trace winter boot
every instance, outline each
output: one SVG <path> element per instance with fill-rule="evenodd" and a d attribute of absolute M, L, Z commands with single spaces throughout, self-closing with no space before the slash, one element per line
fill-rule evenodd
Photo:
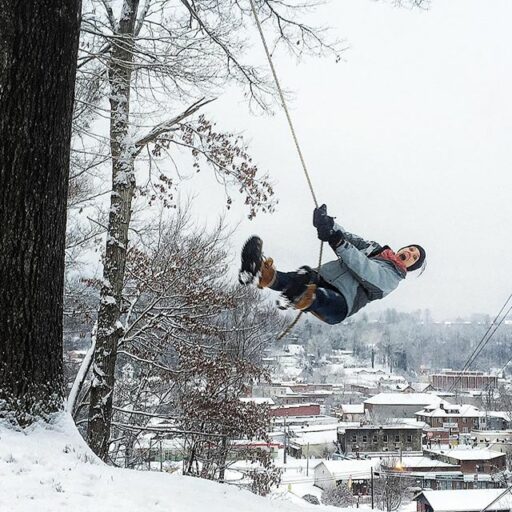
<path fill-rule="evenodd" d="M 239 280 L 240 284 L 245 285 L 253 283 L 256 277 L 258 278 L 257 287 L 262 288 L 272 285 L 276 277 L 276 272 L 272 258 L 264 258 L 262 251 L 263 242 L 258 236 L 251 236 L 246 242 L 242 250 L 241 259 L 241 268 L 239 272 Z"/>
<path fill-rule="evenodd" d="M 316 297 L 316 293 L 318 277 L 317 273 L 308 266 L 303 266 L 298 270 L 288 286 L 284 289 L 278 302 L 278 306 L 282 309 L 286 309 L 293 306 L 295 309 L 302 310 L 308 309 L 313 303 Z"/>

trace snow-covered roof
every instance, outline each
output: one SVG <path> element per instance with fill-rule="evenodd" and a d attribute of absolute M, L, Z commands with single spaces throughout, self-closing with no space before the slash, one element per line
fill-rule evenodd
<path fill-rule="evenodd" d="M 489 460 L 501 457 L 504 455 L 503 453 L 491 450 L 476 448 L 477 449 L 461 448 L 453 448 L 455 449 L 443 450 L 438 450 L 436 449 L 428 450 L 428 452 L 446 456 L 454 459 L 461 460 Z"/>
<path fill-rule="evenodd" d="M 356 479 L 367 479 L 371 478 L 371 469 L 378 467 L 380 463 L 380 459 L 363 459 L 359 460 L 355 459 L 351 459 L 347 460 L 325 460 L 315 466 L 315 471 L 322 463 L 336 480 L 348 480 L 349 478 Z"/>
<path fill-rule="evenodd" d="M 335 423 L 325 424 L 301 425 L 293 425 L 288 427 L 288 429 L 298 435 L 305 432 L 317 432 L 322 431 L 337 430 L 338 426 L 339 426 L 338 422 L 333 422 Z"/>
<path fill-rule="evenodd" d="M 337 441 L 337 430 L 336 429 L 332 430 L 324 430 L 316 432 L 303 432 L 300 436 L 291 438 L 289 440 L 290 444 L 294 444 L 302 446 L 306 446 L 307 444 L 314 445 L 334 443 Z"/>
<path fill-rule="evenodd" d="M 428 501 L 435 512 L 479 512 L 490 504 L 494 500 L 503 493 L 504 489 L 467 489 L 465 490 L 454 490 L 424 491 L 418 496 L 415 499 L 423 495 Z M 509 511 L 512 504 L 511 494 L 507 494 L 492 506 L 492 511 Z"/>
<path fill-rule="evenodd" d="M 285 409 L 301 407 L 317 406 L 320 404 L 316 403 L 311 402 L 313 403 L 300 403 L 292 404 L 278 405 L 274 405 L 271 409 Z"/>
<path fill-rule="evenodd" d="M 506 421 L 511 421 L 511 414 L 505 411 L 487 411 L 486 416 L 491 417 L 500 418 Z"/>
<path fill-rule="evenodd" d="M 403 468 L 410 468 L 415 469 L 436 467 L 437 468 L 455 468 L 459 466 L 433 459 L 423 456 L 402 456 L 400 464 Z M 391 457 L 383 460 L 383 462 L 386 466 L 390 463 L 396 464 L 398 460 L 396 457 Z"/>
<path fill-rule="evenodd" d="M 343 412 L 349 414 L 364 414 L 364 404 L 362 403 L 360 404 L 343 404 L 341 407 Z"/>
<path fill-rule="evenodd" d="M 436 395 L 425 393 L 380 393 L 366 400 L 365 403 L 375 405 L 416 405 L 425 406 L 433 404 L 439 404 L 442 400 Z"/>
<path fill-rule="evenodd" d="M 268 397 L 244 397 L 239 399 L 241 400 L 239 401 L 246 402 L 252 402 L 256 404 L 265 404 L 274 405 L 275 403 L 273 399 Z"/>
<path fill-rule="evenodd" d="M 472 405 L 465 404 L 461 405 L 453 405 L 444 401 L 440 403 L 441 407 L 428 407 L 414 414 L 429 417 L 439 417 L 443 418 L 450 417 L 482 417 L 486 415 L 476 407 Z"/>
<path fill-rule="evenodd" d="M 431 386 L 431 384 L 427 382 L 413 382 L 415 383 L 411 383 L 411 387 L 417 392 L 421 393 L 430 386 Z"/>

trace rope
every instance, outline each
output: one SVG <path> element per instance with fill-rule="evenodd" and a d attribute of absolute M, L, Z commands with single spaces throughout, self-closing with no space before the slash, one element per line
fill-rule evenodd
<path fill-rule="evenodd" d="M 249 0 L 250 2 L 252 12 L 255 19 L 258 30 L 273 76 L 279 95 L 283 109 L 286 115 L 289 127 L 298 153 L 302 166 L 315 206 L 318 207 L 318 202 L 316 197 L 305 161 L 294 127 L 280 83 L 261 25 L 255 6 L 254 0 Z"/>
<path fill-rule="evenodd" d="M 289 127 L 306 179 L 310 191 L 316 208 L 318 208 L 318 203 L 307 167 L 298 139 L 287 104 L 280 83 L 266 39 L 264 35 L 260 21 L 255 6 L 254 0 L 249 0 L 251 8 L 265 53 L 273 76 L 280 99 L 282 107 L 285 113 Z M 290 332 L 297 323 L 304 311 L 300 311 L 295 319 L 276 339 L 280 340 Z M 317 273 L 321 266 L 323 251 L 323 241 L 320 245 Z"/>

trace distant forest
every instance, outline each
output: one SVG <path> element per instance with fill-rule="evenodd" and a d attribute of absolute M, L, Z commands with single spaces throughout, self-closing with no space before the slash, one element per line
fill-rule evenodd
<path fill-rule="evenodd" d="M 469 320 L 461 319 L 450 322 L 433 322 L 429 310 L 410 313 L 402 313 L 389 308 L 375 320 L 371 320 L 365 314 L 354 320 L 334 326 L 329 326 L 315 320 L 308 319 L 297 326 L 294 333 L 296 342 L 307 345 L 307 351 L 318 359 L 330 353 L 335 349 L 351 350 L 354 356 L 371 362 L 372 354 L 375 362 L 399 373 L 413 377 L 420 374 L 421 369 L 433 371 L 445 368 L 462 369 L 471 353 L 484 337 L 494 330 L 491 317 L 484 315 L 473 315 Z M 512 325 L 504 321 L 491 338 L 469 369 L 497 372 L 506 376 L 512 374 L 512 364 L 508 364 L 512 358 Z"/>

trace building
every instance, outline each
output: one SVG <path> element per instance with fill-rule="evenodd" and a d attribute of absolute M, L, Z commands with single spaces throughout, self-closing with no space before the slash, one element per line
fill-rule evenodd
<path fill-rule="evenodd" d="M 296 428 L 288 430 L 287 441 L 288 453 L 293 457 L 297 459 L 302 458 L 324 458 L 329 459 L 334 453 L 338 451 L 337 436 L 337 424 L 332 425 L 319 425 L 303 428 Z"/>
<path fill-rule="evenodd" d="M 388 459 L 384 459 L 381 463 L 381 471 L 389 475 L 403 476 L 405 474 L 410 480 L 410 485 L 421 489 L 444 490 L 487 488 L 495 488 L 503 486 L 502 481 L 489 474 L 464 474 L 459 464 L 449 463 L 423 456 L 407 456 L 403 457 L 393 457 Z"/>
<path fill-rule="evenodd" d="M 423 393 L 381 393 L 366 400 L 364 403 L 365 412 L 367 417 L 378 421 L 390 418 L 415 418 L 415 413 L 429 406 L 436 406 L 441 402 L 441 398 L 433 394 Z"/>
<path fill-rule="evenodd" d="M 474 447 L 484 447 L 490 450 L 502 453 L 512 453 L 512 430 L 484 430 L 478 431 L 479 430 L 470 432 L 470 440 Z"/>
<path fill-rule="evenodd" d="M 341 421 L 348 422 L 360 422 L 366 419 L 364 407 L 364 404 L 344 404 L 337 410 L 337 414 L 340 418 Z"/>
<path fill-rule="evenodd" d="M 496 388 L 498 384 L 498 376 L 494 375 L 486 374 L 480 371 L 459 371 L 448 369 L 441 372 L 432 374 L 430 377 L 430 381 L 434 389 L 446 391 L 450 390 L 487 390 Z"/>
<path fill-rule="evenodd" d="M 332 488 L 342 483 L 349 484 L 354 495 L 368 495 L 371 489 L 370 484 L 372 472 L 377 469 L 379 465 L 379 461 L 375 459 L 361 460 L 353 460 L 322 461 L 314 467 L 314 485 L 324 490 Z"/>
<path fill-rule="evenodd" d="M 463 474 L 483 474 L 494 475 L 506 470 L 506 454 L 486 449 L 470 449 L 458 448 L 456 449 L 442 450 L 436 449 L 424 451 L 425 455 L 437 460 L 448 463 L 459 465 Z"/>
<path fill-rule="evenodd" d="M 505 489 L 477 489 L 473 490 L 452 490 L 424 491 L 418 494 L 414 499 L 417 503 L 417 512 L 481 512 L 503 493 Z M 509 512 L 511 508 L 511 504 L 510 495 L 507 493 L 504 497 L 493 504 L 491 510 L 494 512 Z"/>
<path fill-rule="evenodd" d="M 427 393 L 435 391 L 432 385 L 428 382 L 412 382 L 411 385 L 415 392 L 422 393 Z"/>
<path fill-rule="evenodd" d="M 414 452 L 421 453 L 422 449 L 422 439 L 423 423 L 417 426 L 406 424 L 385 424 L 383 425 L 365 425 L 357 427 L 344 427 L 338 429 L 338 441 L 342 452 L 346 455 L 387 454 L 392 453 L 399 454 L 402 452 Z"/>
<path fill-rule="evenodd" d="M 422 421 L 435 428 L 443 428 L 449 432 L 458 433 L 467 433 L 474 429 L 478 429 L 480 424 L 480 420 L 485 416 L 483 412 L 471 405 L 453 405 L 443 401 L 436 405 L 429 406 L 414 414 L 420 422 Z"/>
<path fill-rule="evenodd" d="M 315 403 L 300 403 L 302 404 L 284 405 L 277 405 L 271 408 L 271 416 L 309 416 L 320 415 L 320 405 Z"/>
<path fill-rule="evenodd" d="M 480 430 L 507 430 L 512 428 L 512 422 L 510 413 L 505 411 L 486 411 L 484 416 L 481 420 L 480 425 Z"/>

